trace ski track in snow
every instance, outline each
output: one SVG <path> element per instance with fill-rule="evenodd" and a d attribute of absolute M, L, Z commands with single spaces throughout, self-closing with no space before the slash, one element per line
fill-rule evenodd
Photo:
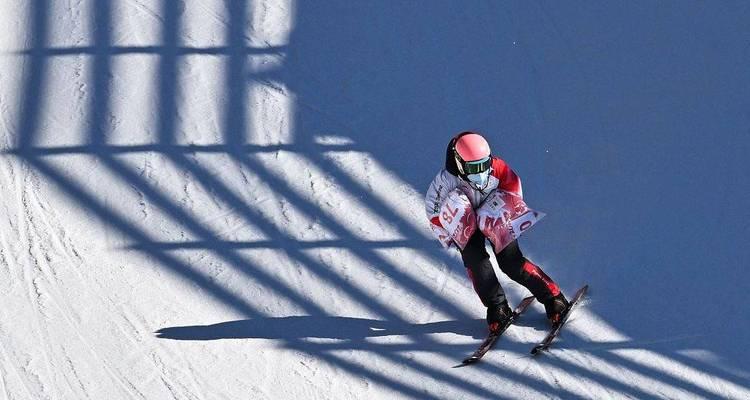
<path fill-rule="evenodd" d="M 150 330 L 143 326 L 143 322 L 127 315 L 133 314 L 129 309 L 111 303 L 104 291 L 98 290 L 98 282 L 92 281 L 90 276 L 81 274 L 83 270 L 97 270 L 83 262 L 62 226 L 51 224 L 56 218 L 38 198 L 36 178 L 28 175 L 22 178 L 20 173 L 16 178 L 20 189 L 19 204 L 23 212 L 19 216 L 16 233 L 21 237 L 21 248 L 28 247 L 27 263 L 15 265 L 14 282 L 23 282 L 27 287 L 27 302 L 33 309 L 34 327 L 31 331 L 37 333 L 36 348 L 42 353 L 37 356 L 29 354 L 23 356 L 29 365 L 37 357 L 43 357 L 44 370 L 28 369 L 23 373 L 33 375 L 38 382 L 29 385 L 41 385 L 40 389 L 27 392 L 52 398 L 66 397 L 71 395 L 77 398 L 92 398 L 85 386 L 95 384 L 90 380 L 83 382 L 70 355 L 77 350 L 69 350 L 65 342 L 58 342 L 47 327 L 55 326 L 55 336 L 63 335 L 74 339 L 76 349 L 80 346 L 89 353 L 89 361 L 97 364 L 107 374 L 98 378 L 96 385 L 108 380 L 121 390 L 120 394 L 130 398 L 150 398 L 151 394 L 140 392 L 139 388 L 145 382 L 123 379 L 123 366 L 113 366 L 107 356 L 89 344 L 95 341 L 87 336 L 78 316 L 70 304 L 81 299 L 68 299 L 66 294 L 76 285 L 60 278 L 50 264 L 51 260 L 63 257 L 66 267 L 76 272 L 74 276 L 82 287 L 75 289 L 93 294 L 90 304 L 107 305 L 97 313 L 107 316 L 122 338 L 130 342 L 140 358 L 147 360 L 153 371 L 151 379 L 162 383 L 175 398 L 187 398 L 204 399 L 201 388 L 207 385 L 195 382 L 195 372 L 180 356 L 162 348 L 153 339 L 144 344 L 144 338 L 150 338 Z M 166 365 L 182 365 L 190 372 L 180 377 L 187 380 L 188 386 L 177 383 Z M 66 383 L 66 394 L 56 391 L 61 372 Z M 8 245 L 7 236 L 3 234 L 3 249 L 13 248 Z M 7 265 L 7 259 L 3 253 L 2 264 Z M 62 317 L 63 325 L 54 320 Z M 14 258 L 23 259 L 16 254 Z"/>

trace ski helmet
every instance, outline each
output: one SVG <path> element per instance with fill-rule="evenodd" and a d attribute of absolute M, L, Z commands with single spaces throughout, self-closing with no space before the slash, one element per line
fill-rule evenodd
<path fill-rule="evenodd" d="M 454 147 L 454 155 L 457 168 L 461 176 L 472 184 L 472 186 L 479 190 L 483 190 L 487 185 L 489 181 L 489 172 L 491 164 L 490 147 L 487 141 L 479 134 L 472 132 L 464 132 L 457 137 Z"/>

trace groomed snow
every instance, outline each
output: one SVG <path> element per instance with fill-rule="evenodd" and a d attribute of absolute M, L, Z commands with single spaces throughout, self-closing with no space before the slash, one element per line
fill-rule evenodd
<path fill-rule="evenodd" d="M 527 2 L 276 1 L 6 0 L 0 2 L 0 355 L 0 392 L 3 399 L 311 399 L 750 398 L 749 285 L 750 183 L 750 2 Z M 521 240 L 525 254 L 543 267 L 569 294 L 589 282 L 591 296 L 575 314 L 550 353 L 531 359 L 527 353 L 547 330 L 542 307 L 536 303 L 477 366 L 451 368 L 477 347 L 485 331 L 484 311 L 455 252 L 442 250 L 428 230 L 421 199 L 428 184 L 442 166 L 445 146 L 452 134 L 468 129 L 480 130 L 523 179 L 526 203 L 548 215 Z M 528 293 L 502 274 L 498 275 L 514 303 Z"/>

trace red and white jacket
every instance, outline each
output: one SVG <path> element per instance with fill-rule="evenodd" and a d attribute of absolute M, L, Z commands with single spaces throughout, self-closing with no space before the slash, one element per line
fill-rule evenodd
<path fill-rule="evenodd" d="M 432 231 L 444 247 L 450 247 L 452 242 L 449 234 L 443 227 L 439 219 L 439 212 L 445 198 L 454 188 L 459 188 L 469 199 L 474 209 L 478 208 L 487 197 L 497 188 L 523 196 L 520 178 L 508 165 L 505 161 L 495 156 L 491 156 L 492 160 L 489 182 L 486 188 L 481 191 L 474 188 L 466 181 L 460 177 L 452 155 L 446 155 L 446 168 L 442 169 L 433 180 L 429 187 L 425 197 L 426 212 Z"/>

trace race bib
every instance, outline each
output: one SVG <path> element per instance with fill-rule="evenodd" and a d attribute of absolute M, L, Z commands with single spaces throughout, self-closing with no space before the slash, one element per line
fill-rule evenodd
<path fill-rule="evenodd" d="M 497 190 L 490 195 L 478 210 L 479 227 L 483 234 L 492 242 L 495 253 L 498 253 L 510 243 L 518 238 L 532 226 L 545 216 L 545 214 L 528 208 L 521 197 L 513 193 Z"/>
<path fill-rule="evenodd" d="M 457 189 L 450 192 L 444 202 L 440 210 L 439 219 L 443 227 L 448 233 L 453 241 L 462 251 L 477 228 L 477 220 L 472 206 L 467 196 Z"/>

